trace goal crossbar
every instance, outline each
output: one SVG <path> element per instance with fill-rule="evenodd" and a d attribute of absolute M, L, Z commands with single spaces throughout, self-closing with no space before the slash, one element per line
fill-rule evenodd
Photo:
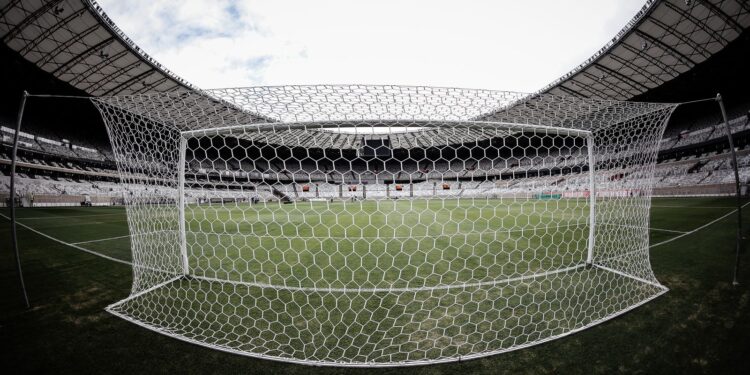
<path fill-rule="evenodd" d="M 659 143 L 674 104 L 607 101 L 542 94 L 531 96 L 503 91 L 364 85 L 239 88 L 92 99 L 105 122 L 120 175 L 131 237 L 133 280 L 130 296 L 107 307 L 107 311 L 138 325 L 184 341 L 251 357 L 314 365 L 365 367 L 409 366 L 458 361 L 525 348 L 575 333 L 621 315 L 665 293 L 649 263 L 649 210 Z"/>
<path fill-rule="evenodd" d="M 256 123 L 204 129 L 187 130 L 180 133 L 183 138 L 191 138 L 233 134 L 235 132 L 242 133 L 249 129 L 256 131 L 306 130 L 339 128 L 348 122 L 314 121 L 310 122 L 288 123 Z M 584 137 L 590 136 L 592 131 L 588 130 L 530 124 L 503 122 L 475 121 L 461 121 L 459 122 L 451 122 L 451 126 L 458 128 L 485 128 L 489 126 L 494 127 L 540 131 L 547 134 L 566 135 Z M 371 127 L 386 127 L 379 124 L 393 124 L 389 127 L 397 129 L 408 125 L 429 128 L 439 128 L 445 124 L 408 120 L 358 120 L 354 123 L 359 123 L 363 129 L 369 126 L 360 124 L 368 122 L 379 125 Z"/>

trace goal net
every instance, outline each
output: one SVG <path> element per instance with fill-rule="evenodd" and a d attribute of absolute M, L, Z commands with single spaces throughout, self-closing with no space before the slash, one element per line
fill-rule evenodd
<path fill-rule="evenodd" d="M 660 139 L 674 105 L 610 101 L 481 90 L 385 86 L 286 86 L 245 88 L 93 98 L 107 126 L 123 185 L 132 246 L 133 280 L 131 296 L 108 307 L 109 312 L 160 333 L 216 349 L 256 357 L 317 365 L 378 366 L 425 364 L 475 358 L 526 347 L 571 334 L 629 311 L 667 291 L 653 275 L 649 261 L 649 213 L 653 172 Z"/>

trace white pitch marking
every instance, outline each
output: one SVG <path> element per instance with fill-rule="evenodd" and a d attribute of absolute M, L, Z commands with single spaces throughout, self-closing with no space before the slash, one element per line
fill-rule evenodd
<path fill-rule="evenodd" d="M 701 209 L 728 209 L 735 208 L 732 206 L 688 206 L 668 205 L 651 205 L 652 208 L 685 208 L 690 209 L 694 208 Z"/>
<path fill-rule="evenodd" d="M 17 224 L 35 233 L 59 243 L 66 245 L 93 255 L 97 256 L 123 264 L 127 264 L 133 266 L 131 262 L 111 257 L 61 240 L 43 233 L 17 221 Z M 734 209 L 728 213 L 699 227 L 669 239 L 649 246 L 650 249 L 676 240 L 701 230 L 735 213 L 738 209 Z M 0 214 L 3 218 L 10 220 L 10 218 L 4 214 Z M 750 202 L 744 204 L 741 208 L 748 206 Z M 115 215 L 113 214 L 102 214 L 105 215 Z M 82 215 L 85 216 L 92 216 L 90 215 Z"/>
<path fill-rule="evenodd" d="M 379 239 L 383 240 L 400 239 L 419 239 L 445 237 L 452 237 L 456 236 L 460 237 L 481 236 L 495 234 L 503 234 L 529 232 L 541 230 L 565 228 L 589 224 L 587 222 L 541 227 L 534 227 L 526 229 L 515 229 L 491 231 L 444 234 L 435 234 L 404 236 L 327 236 L 294 236 L 294 239 L 308 240 L 311 239 L 352 239 L 356 240 L 363 239 Z M 235 236 L 235 235 L 247 237 L 266 238 L 291 238 L 282 234 L 274 235 L 275 234 L 235 233 L 223 233 L 226 235 Z"/>
<path fill-rule="evenodd" d="M 19 217 L 18 220 L 35 220 L 56 219 L 79 218 L 82 217 L 89 217 L 112 216 L 121 216 L 126 217 L 121 213 L 112 213 L 110 214 L 103 214 L 81 215 L 59 216 L 48 216 L 26 217 Z"/>
<path fill-rule="evenodd" d="M 71 243 L 73 245 L 77 245 L 81 244 L 99 242 L 112 240 L 131 237 L 131 235 L 122 235 L 124 236 L 119 236 L 106 238 L 91 240 L 83 241 L 79 242 Z"/>
<path fill-rule="evenodd" d="M 668 229 L 664 229 L 651 227 L 646 227 L 630 225 L 624 225 L 614 224 L 604 223 L 600 225 L 605 225 L 621 227 L 627 228 L 642 229 L 646 229 L 651 230 L 668 232 L 684 234 L 689 232 Z"/>
<path fill-rule="evenodd" d="M 648 229 L 652 230 L 666 232 L 676 233 L 685 234 L 690 232 L 674 230 L 657 228 L 652 227 Z"/>
<path fill-rule="evenodd" d="M 722 216 L 688 232 L 679 235 L 664 241 L 651 245 L 650 248 L 652 248 L 674 241 L 678 239 L 694 233 L 707 227 L 733 214 L 737 212 L 737 209 L 735 209 L 730 212 Z M 750 205 L 750 201 L 741 206 L 741 209 L 748 205 Z"/>
<path fill-rule="evenodd" d="M 51 240 L 84 252 L 106 259 L 116 262 L 132 266 L 133 264 L 131 262 L 108 256 L 64 241 L 46 234 L 35 229 L 20 222 L 16 221 L 17 225 L 18 225 Z M 4 214 L 0 214 L 3 218 L 10 220 L 10 218 Z"/>

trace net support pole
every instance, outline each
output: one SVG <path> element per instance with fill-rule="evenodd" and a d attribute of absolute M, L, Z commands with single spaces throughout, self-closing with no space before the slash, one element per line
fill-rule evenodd
<path fill-rule="evenodd" d="M 15 196 L 15 181 L 16 173 L 17 153 L 20 131 L 27 98 L 29 96 L 28 92 L 24 91 L 19 108 L 16 124 L 11 155 L 10 184 L 10 191 L 9 198 L 11 222 L 11 240 L 15 258 L 17 271 L 21 290 L 26 308 L 30 308 L 30 305 L 23 275 L 18 244 L 16 221 Z"/>
<path fill-rule="evenodd" d="M 736 195 L 737 226 L 736 233 L 736 245 L 735 264 L 733 274 L 733 285 L 739 285 L 738 277 L 740 262 L 740 257 L 742 238 L 742 213 L 741 190 L 737 158 L 732 135 L 722 97 L 720 93 L 716 97 L 716 101 L 718 102 L 720 109 L 732 157 L 734 175 L 735 179 Z"/>
<path fill-rule="evenodd" d="M 595 167 L 594 148 L 595 146 L 593 134 L 588 134 L 587 137 L 588 159 L 589 171 L 589 230 L 588 249 L 586 263 L 589 266 L 593 264 L 593 260 L 595 241 L 595 237 L 596 217 L 595 213 L 596 203 L 595 176 Z"/>
<path fill-rule="evenodd" d="M 189 275 L 189 266 L 187 252 L 185 217 L 185 193 L 184 189 L 185 183 L 185 175 L 186 153 L 187 139 L 184 135 L 180 135 L 179 150 L 178 173 L 178 202 L 179 238 L 180 253 L 182 258 L 183 274 L 185 275 Z"/>

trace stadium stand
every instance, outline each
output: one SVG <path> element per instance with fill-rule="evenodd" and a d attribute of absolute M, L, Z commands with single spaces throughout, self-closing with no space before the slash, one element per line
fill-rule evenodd
<path fill-rule="evenodd" d="M 536 186 L 559 185 L 562 193 L 586 190 L 586 176 L 580 173 L 586 161 L 586 155 L 568 151 L 567 153 L 524 155 L 508 158 L 472 158 L 445 160 L 438 157 L 416 162 L 411 160 L 350 158 L 324 163 L 302 158 L 270 159 L 268 163 L 242 164 L 237 160 L 216 166 L 207 160 L 191 163 L 189 169 L 196 182 L 204 185 L 225 176 L 238 176 L 248 179 L 245 185 L 227 186 L 217 183 L 217 189 L 224 189 L 223 198 L 264 201 L 278 200 L 285 196 L 290 200 L 303 199 L 402 198 L 432 196 L 498 197 L 540 193 Z M 81 146 L 66 139 L 44 137 L 22 131 L 19 158 L 20 176 L 17 191 L 22 203 L 38 205 L 121 204 L 125 195 L 138 193 L 138 187 L 118 185 L 119 176 L 111 152 L 105 144 Z M 655 169 L 655 188 L 658 194 L 671 195 L 731 194 L 734 180 L 727 147 L 714 148 L 711 152 L 694 152 L 685 156 L 674 156 L 673 151 L 700 144 L 724 142 L 725 136 L 716 119 L 712 117 L 680 126 L 674 126 L 661 143 L 663 157 Z M 3 200 L 7 200 L 9 152 L 14 132 L 6 118 L 1 129 L 3 136 L 0 160 L 2 175 Z M 735 136 L 746 137 L 750 126 L 744 105 L 734 109 L 730 125 Z M 747 184 L 750 177 L 750 151 L 744 142 L 738 149 L 740 174 L 743 184 Z M 402 145 L 417 144 L 425 132 L 399 134 Z M 617 189 L 617 185 L 630 180 L 626 170 L 612 172 L 623 176 L 613 181 L 611 189 Z M 196 202 L 204 202 L 198 192 L 189 192 L 189 197 Z M 464 138 L 444 139 L 447 144 L 462 144 Z M 164 169 L 168 167 L 154 161 L 152 165 L 138 167 Z M 174 191 L 164 189 L 165 197 Z M 318 144 L 326 144 L 318 138 Z M 354 148 L 357 142 L 349 142 Z"/>

